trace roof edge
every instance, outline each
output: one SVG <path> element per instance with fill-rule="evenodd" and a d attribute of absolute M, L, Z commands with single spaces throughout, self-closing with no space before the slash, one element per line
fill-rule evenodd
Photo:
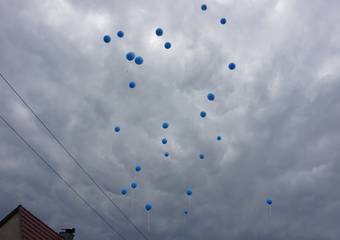
<path fill-rule="evenodd" d="M 20 214 L 20 216 L 18 217 L 22 218 L 22 214 L 27 215 L 34 219 L 47 229 L 52 232 L 61 239 L 63 238 L 53 229 L 37 217 L 28 210 L 21 205 L 19 205 L 6 216 L 0 221 L 0 228 L 14 216 L 17 214 Z M 22 219 L 20 222 L 20 229 L 22 226 Z M 21 231 L 22 233 L 22 229 L 21 229 Z"/>
<path fill-rule="evenodd" d="M 0 228 L 9 220 L 15 215 L 19 212 L 20 208 L 22 208 L 22 205 L 19 205 L 6 216 L 0 221 Z"/>
<path fill-rule="evenodd" d="M 24 207 L 20 205 L 16 208 L 18 209 L 17 211 L 27 212 L 25 213 L 27 214 L 33 218 L 38 222 L 44 226 L 59 237 L 60 237 L 61 240 L 62 238 L 58 232 L 57 232 L 44 222 L 33 214 L 28 210 Z"/>

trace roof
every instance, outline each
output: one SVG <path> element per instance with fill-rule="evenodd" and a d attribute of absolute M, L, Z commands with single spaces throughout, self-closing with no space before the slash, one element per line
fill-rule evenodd
<path fill-rule="evenodd" d="M 20 227 L 21 235 L 23 240 L 64 240 L 61 236 L 35 216 L 23 207 L 20 205 L 16 208 L 10 213 L 2 220 L 0 222 L 0 228 L 9 220 L 16 214 L 20 214 Z"/>

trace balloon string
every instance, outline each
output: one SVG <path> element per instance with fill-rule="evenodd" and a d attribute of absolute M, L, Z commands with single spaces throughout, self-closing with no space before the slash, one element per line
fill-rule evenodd
<path fill-rule="evenodd" d="M 191 200 L 191 196 L 188 196 L 188 201 L 187 199 L 188 203 L 188 212 L 190 212 L 192 207 L 190 206 L 192 205 Z"/>
<path fill-rule="evenodd" d="M 150 212 L 148 212 L 147 215 L 147 222 L 148 228 L 148 232 L 150 232 L 150 220 L 151 216 L 150 218 Z"/>
<path fill-rule="evenodd" d="M 112 155 L 114 155 L 114 139 L 115 135 L 113 132 L 112 137 L 112 145 L 111 149 L 112 151 Z"/>
<path fill-rule="evenodd" d="M 269 217 L 271 217 L 271 204 L 269 207 Z"/>

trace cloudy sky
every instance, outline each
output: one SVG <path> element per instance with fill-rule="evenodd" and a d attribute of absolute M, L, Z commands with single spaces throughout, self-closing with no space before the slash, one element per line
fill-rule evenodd
<path fill-rule="evenodd" d="M 332 240 L 340 237 L 340 191 L 338 187 L 340 180 L 340 127 L 340 3 L 336 0 L 242 0 L 207 0 L 208 9 L 205 13 L 199 9 L 203 2 L 194 0 L 161 1 L 143 0 L 112 1 L 76 0 L 0 0 L 0 70 L 19 92 L 113 200 L 150 239 L 267 239 Z M 12 134 L 1 121 L 0 129 L 0 219 L 20 203 L 56 230 L 66 227 L 77 227 L 77 240 L 104 239 L 120 239 Z M 85 198 L 127 239 L 143 239 L 139 235 L 53 140 L 4 82 L 0 81 L 0 112 L 49 162 Z M 124 59 L 129 50 L 144 57 L 144 64 L 139 66 Z M 136 177 L 140 187 L 123 197 L 120 193 L 121 188 L 129 185 Z M 154 204 L 151 213 L 151 232 L 147 232 L 147 216 L 143 207 L 148 200 Z M 193 190 L 189 215 L 184 215 L 182 211 L 190 206 L 184 191 L 190 186 Z M 270 215 L 265 202 L 267 198 L 274 199 Z M 157 27 L 163 27 L 164 35 L 158 38 L 154 33 Z M 142 164 L 142 172 L 136 176 L 133 169 L 136 164 Z M 113 37 L 108 45 L 101 40 L 106 33 Z M 206 96 L 210 91 L 216 95 L 215 101 L 209 102 Z M 231 72 L 226 65 L 234 61 L 238 67 Z M 118 30 L 125 31 L 124 39 L 115 37 Z M 173 47 L 167 51 L 162 45 L 168 40 Z M 165 130 L 160 127 L 165 120 L 170 123 L 169 129 Z M 227 17 L 227 25 L 218 24 L 221 17 Z M 128 88 L 129 81 L 136 81 L 136 89 Z M 207 117 L 201 120 L 199 113 L 203 110 L 207 112 Z M 116 135 L 112 129 L 120 125 L 121 132 Z M 161 144 L 162 137 L 168 138 L 168 145 Z M 205 160 L 198 159 L 201 153 L 205 155 Z M 222 136 L 222 141 L 215 140 L 218 135 Z M 171 153 L 168 158 L 164 157 L 165 152 Z"/>

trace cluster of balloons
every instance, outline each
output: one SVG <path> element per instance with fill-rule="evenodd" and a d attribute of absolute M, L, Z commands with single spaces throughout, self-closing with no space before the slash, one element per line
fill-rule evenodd
<path fill-rule="evenodd" d="M 169 127 L 169 123 L 167 122 L 163 122 L 162 127 L 164 129 L 168 129 Z M 167 139 L 165 138 L 163 138 L 162 141 L 163 144 L 167 144 Z M 168 157 L 169 155 L 168 151 L 167 153 L 166 151 L 164 154 L 165 157 Z"/>
<path fill-rule="evenodd" d="M 128 52 L 126 55 L 126 57 L 128 61 L 132 61 L 134 60 L 137 65 L 139 65 L 143 64 L 144 60 L 142 56 L 136 56 L 134 52 Z M 103 40 L 106 43 L 110 43 L 111 41 L 111 36 L 109 35 L 104 35 Z M 119 30 L 117 33 L 117 37 L 122 38 L 123 38 L 125 34 L 124 33 L 122 30 Z"/>
<path fill-rule="evenodd" d="M 135 56 L 137 55 L 133 52 L 128 52 L 126 55 L 126 59 L 131 62 L 132 61 L 134 60 L 137 65 L 139 65 L 143 64 L 144 60 L 143 57 L 139 56 Z"/>
<path fill-rule="evenodd" d="M 163 130 L 164 129 L 168 129 L 169 127 L 169 123 L 167 122 L 163 122 L 162 125 Z M 168 141 L 167 138 L 163 138 L 162 140 L 162 144 L 165 144 L 163 145 L 167 144 Z M 165 152 L 164 155 L 165 157 L 169 157 L 169 153 L 167 152 Z"/>
<path fill-rule="evenodd" d="M 157 29 L 156 27 L 155 33 L 158 37 L 162 37 L 164 32 L 163 33 L 163 29 L 159 27 Z M 171 42 L 167 41 L 164 43 L 164 48 L 166 49 L 170 49 L 172 45 Z"/>
<path fill-rule="evenodd" d="M 126 58 L 128 61 L 132 61 L 135 60 L 135 62 L 137 65 L 141 65 L 143 62 L 144 61 L 142 57 L 141 56 L 137 56 L 137 58 L 134 52 L 129 52 L 126 54 Z M 134 89 L 136 86 L 136 82 L 134 81 L 130 81 L 129 84 L 129 88 Z"/>
<path fill-rule="evenodd" d="M 138 185 L 137 181 L 132 181 L 130 185 L 130 186 L 132 189 L 136 189 L 138 186 Z M 128 194 L 128 189 L 129 188 L 125 187 L 121 189 L 121 194 L 124 196 Z M 141 172 L 142 168 L 141 165 L 137 164 L 135 167 L 135 171 L 138 173 Z"/>
<path fill-rule="evenodd" d="M 201 10 L 205 12 L 205 10 L 206 12 L 208 8 L 206 4 L 202 4 L 201 6 Z M 220 23 L 223 25 L 226 24 L 227 21 L 225 17 L 223 17 L 220 19 Z"/>
<path fill-rule="evenodd" d="M 187 209 L 184 213 L 186 216 L 191 208 L 191 200 L 193 192 L 192 188 L 189 187 L 188 189 L 187 187 L 186 194 L 188 198 L 189 203 L 187 204 L 189 205 Z"/>
<path fill-rule="evenodd" d="M 127 52 L 125 57 L 128 62 L 134 62 L 138 65 L 142 65 L 144 61 L 143 57 L 138 55 L 131 51 Z M 185 192 L 189 200 L 189 207 L 182 212 L 187 215 L 190 209 L 190 204 L 191 198 L 193 193 L 192 188 L 187 188 Z M 150 212 L 153 207 L 152 202 L 147 202 L 145 205 L 145 210 L 148 214 L 148 230 L 150 227 Z M 157 37 L 162 37 L 164 34 L 163 28 L 158 27 L 154 30 Z M 210 92 L 206 95 L 209 102 L 214 102 L 216 98 L 214 92 Z M 236 70 L 236 65 L 233 61 L 227 64 L 229 70 Z M 129 190 L 127 187 L 123 187 L 120 192 L 123 196 L 127 196 Z M 124 38 L 125 34 L 123 30 L 118 30 L 116 34 L 118 38 Z M 112 40 L 110 35 L 104 35 L 103 40 L 106 43 L 110 43 Z M 171 42 L 165 40 L 164 45 L 164 49 L 170 49 L 172 46 Z M 133 180 L 130 185 L 131 189 L 137 189 L 138 185 L 137 181 Z M 130 81 L 128 85 L 131 89 L 136 88 L 136 81 Z M 206 12 L 209 7 L 205 4 L 201 4 L 201 11 Z M 162 129 L 169 129 L 169 123 L 167 122 L 162 122 Z M 141 172 L 142 168 L 138 163 L 135 167 L 135 172 L 137 173 Z M 199 115 L 202 119 L 207 117 L 207 113 L 205 111 L 201 111 Z M 220 20 L 220 24 L 224 25 L 227 23 L 227 19 L 223 16 Z M 165 136 L 161 140 L 161 144 L 165 145 L 169 142 Z M 115 126 L 114 130 L 117 134 L 121 130 L 119 126 Z M 202 153 L 199 154 L 199 159 L 204 160 L 206 156 Z M 270 207 L 272 204 L 272 200 L 267 198 L 266 202 Z M 222 137 L 219 135 L 216 137 L 217 141 L 221 141 Z M 169 152 L 165 152 L 164 154 L 165 158 L 170 156 Z"/>
<path fill-rule="evenodd" d="M 103 40 L 105 43 L 110 43 L 111 41 L 111 36 L 109 35 L 104 35 Z M 117 33 L 117 37 L 122 38 L 124 37 L 124 32 L 121 30 L 120 29 Z"/>
<path fill-rule="evenodd" d="M 221 23 L 219 24 L 225 25 L 227 23 L 227 19 L 225 17 L 221 17 L 219 22 Z M 232 62 L 228 64 L 228 66 L 230 70 L 234 70 L 236 68 L 236 64 Z M 208 8 L 206 4 L 202 4 L 201 6 L 201 10 L 204 12 L 207 11 Z"/>
<path fill-rule="evenodd" d="M 145 209 L 148 215 L 148 231 L 150 231 L 150 212 L 153 207 L 152 203 L 151 202 L 147 202 L 145 206 Z M 131 182 L 130 186 L 133 190 L 137 189 L 138 185 L 137 180 L 136 182 L 135 180 Z M 128 189 L 129 188 L 125 187 L 120 190 L 122 191 L 120 191 L 123 196 L 127 196 L 128 194 Z M 135 172 L 140 173 L 142 169 L 141 165 L 137 164 L 135 167 Z"/>
<path fill-rule="evenodd" d="M 236 64 L 234 62 L 230 62 L 228 65 L 228 67 L 230 70 L 234 70 L 236 68 Z M 210 101 L 214 101 L 215 99 L 215 95 L 212 93 L 208 93 L 207 98 Z M 225 25 L 227 23 L 227 19 L 224 17 L 223 16 L 220 20 L 220 24 Z M 202 4 L 201 6 L 201 10 L 205 12 L 208 8 L 206 4 Z M 207 115 L 208 114 L 204 111 L 202 111 L 201 110 L 200 115 L 201 118 L 205 118 Z M 217 141 L 221 141 L 222 139 L 222 137 L 221 136 L 217 136 Z M 202 154 L 200 154 L 200 159 L 204 159 L 204 155 Z"/>

